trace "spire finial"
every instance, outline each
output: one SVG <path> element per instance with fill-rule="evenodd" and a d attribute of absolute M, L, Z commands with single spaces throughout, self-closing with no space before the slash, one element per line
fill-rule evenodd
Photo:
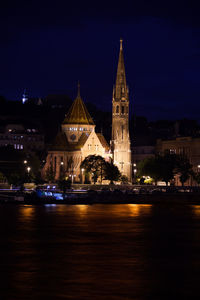
<path fill-rule="evenodd" d="M 124 49 L 123 48 L 122 45 L 123 41 L 122 37 L 120 40 L 120 50 Z"/>
<path fill-rule="evenodd" d="M 78 80 L 78 88 L 77 97 L 80 98 L 80 82 Z"/>

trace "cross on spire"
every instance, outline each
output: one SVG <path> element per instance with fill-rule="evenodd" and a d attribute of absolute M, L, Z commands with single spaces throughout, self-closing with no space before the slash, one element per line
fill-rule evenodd
<path fill-rule="evenodd" d="M 78 80 L 78 87 L 77 98 L 80 98 L 80 82 Z"/>
<path fill-rule="evenodd" d="M 120 50 L 123 50 L 123 44 L 122 46 L 123 42 L 123 39 L 121 37 L 120 42 Z"/>

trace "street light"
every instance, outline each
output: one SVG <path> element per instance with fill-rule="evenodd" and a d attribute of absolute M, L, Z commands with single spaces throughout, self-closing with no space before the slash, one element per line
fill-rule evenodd
<path fill-rule="evenodd" d="M 27 167 L 28 175 L 31 169 L 30 167 Z"/>
<path fill-rule="evenodd" d="M 81 170 L 82 174 L 81 172 L 82 185 L 83 183 L 83 176 L 84 168 L 82 168 Z"/>
<path fill-rule="evenodd" d="M 24 164 L 27 164 L 27 160 L 24 160 Z"/>
<path fill-rule="evenodd" d="M 76 177 L 76 175 L 75 175 L 71 174 L 68 176 L 72 178 L 72 183 L 73 185 L 74 177 Z"/>

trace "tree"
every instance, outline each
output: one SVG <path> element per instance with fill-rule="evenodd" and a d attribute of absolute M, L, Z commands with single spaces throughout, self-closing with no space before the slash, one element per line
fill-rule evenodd
<path fill-rule="evenodd" d="M 25 175 L 26 171 L 24 165 L 25 154 L 23 151 L 15 150 L 11 145 L 7 146 L 0 147 L 0 172 L 5 176 L 9 183 L 10 182 L 14 180 L 13 184 L 17 183 L 15 178 L 13 177 L 18 178 L 22 181 L 25 179 Z"/>
<path fill-rule="evenodd" d="M 119 171 L 118 167 L 113 164 L 113 161 L 109 162 L 105 162 L 104 169 L 104 177 L 106 180 L 110 180 L 110 184 L 112 184 L 115 182 L 113 181 L 118 181 L 120 179 L 121 175 L 120 171 Z"/>
<path fill-rule="evenodd" d="M 85 172 L 87 172 L 91 174 L 94 185 L 96 183 L 99 176 L 100 176 L 101 180 L 101 184 L 102 183 L 103 175 L 103 171 L 105 166 L 105 162 L 104 158 L 98 155 L 88 155 L 83 161 L 80 166 L 81 169 L 85 169 Z"/>
<path fill-rule="evenodd" d="M 136 174 L 140 177 L 145 176 L 150 176 L 155 182 L 156 185 L 157 183 L 157 181 L 162 179 L 161 166 L 161 161 L 160 156 L 155 156 L 157 157 L 152 157 L 144 159 L 143 161 L 139 162 L 138 167 L 138 174 Z"/>
<path fill-rule="evenodd" d="M 128 177 L 124 175 L 123 174 L 120 178 L 122 184 L 127 184 L 128 182 Z"/>
<path fill-rule="evenodd" d="M 6 181 L 6 178 L 2 172 L 0 172 L 0 181 L 1 183 Z"/>
<path fill-rule="evenodd" d="M 55 172 L 53 168 L 52 163 L 47 169 L 45 175 L 45 179 L 49 182 L 53 182 L 55 179 Z"/>
<path fill-rule="evenodd" d="M 24 181 L 24 178 L 19 175 L 21 174 L 16 173 L 12 173 L 8 176 L 7 177 L 8 183 L 11 185 L 20 186 L 18 185 L 23 185 Z"/>
<path fill-rule="evenodd" d="M 63 199 L 65 199 L 65 195 L 68 188 L 69 190 L 71 187 L 71 182 L 68 178 L 68 180 L 62 179 L 60 181 L 59 179 L 57 183 L 59 188 L 63 193 Z"/>
<path fill-rule="evenodd" d="M 200 173 L 198 172 L 195 173 L 194 171 L 192 174 L 193 179 L 194 179 L 199 186 L 200 183 Z"/>
<path fill-rule="evenodd" d="M 181 181 L 182 186 L 184 186 L 184 184 L 189 178 L 193 171 L 192 170 L 192 165 L 190 163 L 188 158 L 184 155 L 177 155 L 176 158 L 176 171 L 179 175 L 180 183 Z"/>
<path fill-rule="evenodd" d="M 167 153 L 163 156 L 159 156 L 158 159 L 159 164 L 160 162 L 160 168 L 162 180 L 168 185 L 168 182 L 174 178 L 175 166 L 176 168 L 177 155 L 175 154 L 171 154 Z"/>

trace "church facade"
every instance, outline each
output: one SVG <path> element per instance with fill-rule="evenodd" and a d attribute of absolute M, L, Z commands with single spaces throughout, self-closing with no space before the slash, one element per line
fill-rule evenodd
<path fill-rule="evenodd" d="M 131 156 L 129 132 L 129 93 L 126 81 L 122 44 L 122 40 L 121 39 L 116 81 L 113 91 L 112 106 L 112 138 L 109 147 L 103 135 L 95 132 L 95 125 L 80 95 L 80 85 L 78 88 L 78 93 L 61 126 L 61 130 L 57 135 L 55 141 L 49 150 L 43 172 L 43 178 L 49 169 L 53 170 L 55 175 L 56 181 L 63 173 L 65 177 L 71 177 L 72 182 L 83 182 L 83 171 L 80 167 L 82 161 L 89 155 L 99 155 L 108 161 L 112 158 L 115 164 L 119 169 L 122 174 L 128 177 L 128 181 L 131 182 Z"/>
<path fill-rule="evenodd" d="M 57 135 L 55 140 L 48 152 L 46 163 L 43 169 L 43 177 L 45 177 L 45 173 L 51 168 L 54 172 L 56 181 L 62 174 L 66 177 L 71 178 L 72 182 L 83 182 L 84 174 L 80 167 L 82 161 L 89 155 L 99 155 L 106 159 L 104 160 L 109 160 L 111 156 L 110 149 L 105 139 L 102 134 L 95 132 L 95 125 L 80 95 L 80 87 L 78 87 L 78 94 L 67 114 L 61 126 L 61 131 Z"/>

